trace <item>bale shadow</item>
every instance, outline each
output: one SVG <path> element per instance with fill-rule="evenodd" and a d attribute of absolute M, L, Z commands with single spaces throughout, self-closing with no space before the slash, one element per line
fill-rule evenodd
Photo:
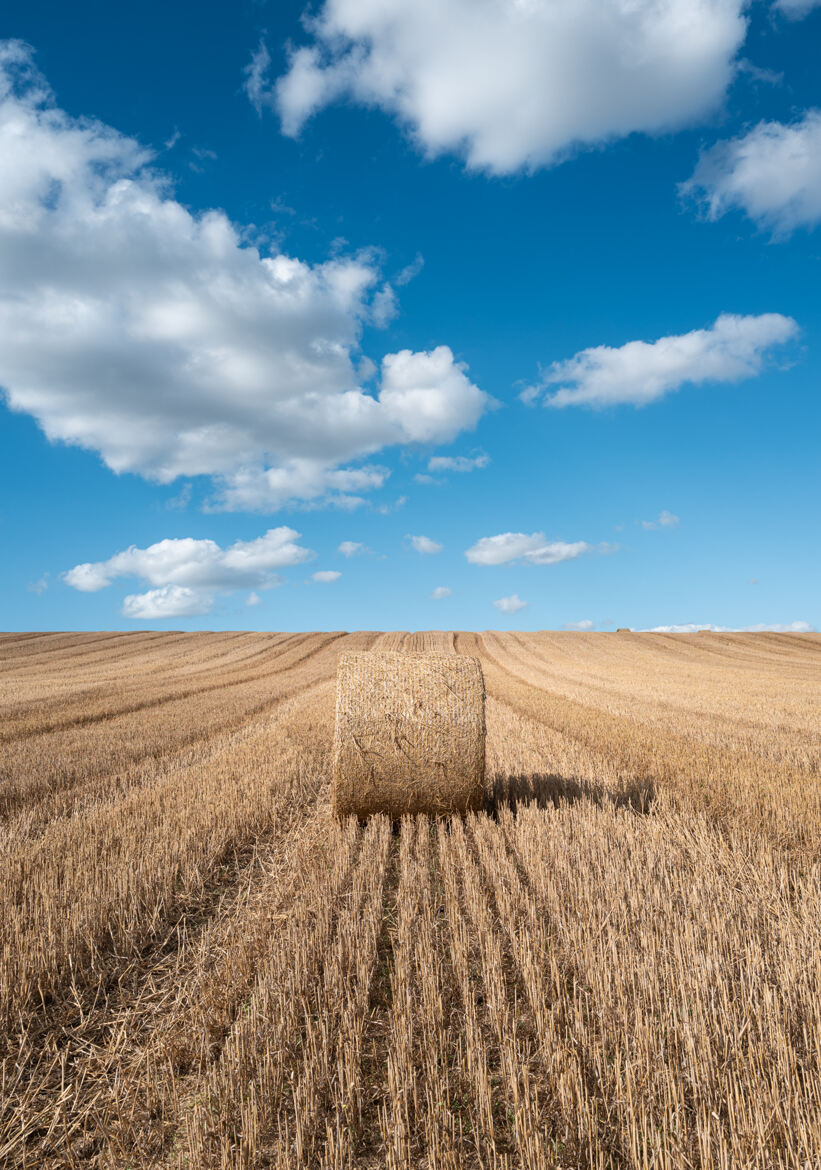
<path fill-rule="evenodd" d="M 485 812 L 495 820 L 502 809 L 510 809 L 515 814 L 519 805 L 535 805 L 539 807 L 558 807 L 562 804 L 589 801 L 601 807 L 625 808 L 639 815 L 649 815 L 655 800 L 655 789 L 652 779 L 638 778 L 617 789 L 611 789 L 582 778 L 564 776 L 552 773 L 498 775 L 493 778 L 485 798 Z"/>

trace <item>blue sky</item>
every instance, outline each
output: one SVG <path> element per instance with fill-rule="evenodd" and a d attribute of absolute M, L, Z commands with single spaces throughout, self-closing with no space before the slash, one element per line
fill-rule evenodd
<path fill-rule="evenodd" d="M 819 603 L 821 144 L 821 4 L 677 0 L 628 6 L 615 0 L 450 0 L 327 0 L 306 17 L 302 4 L 75 5 L 9 0 L 0 19 L 0 506 L 2 628 L 13 629 L 611 628 L 615 626 L 821 626 Z"/>

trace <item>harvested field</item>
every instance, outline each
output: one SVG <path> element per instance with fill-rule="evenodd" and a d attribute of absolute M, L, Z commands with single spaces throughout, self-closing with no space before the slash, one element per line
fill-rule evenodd
<path fill-rule="evenodd" d="M 6 1167 L 431 1168 L 705 1170 L 817 1170 L 821 1151 L 821 636 L 760 634 L 162 634 L 0 635 L 0 1165 Z M 480 658 L 487 691 L 487 809 L 462 819 L 334 820 L 329 802 L 338 654 L 367 648 L 456 652 Z"/>

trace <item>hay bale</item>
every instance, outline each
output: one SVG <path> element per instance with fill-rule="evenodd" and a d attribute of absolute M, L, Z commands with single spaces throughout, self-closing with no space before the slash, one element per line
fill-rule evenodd
<path fill-rule="evenodd" d="M 332 795 L 333 810 L 338 816 L 386 813 L 395 818 L 407 813 L 442 814 L 480 809 L 484 798 L 485 714 L 483 673 L 478 658 L 451 654 L 400 652 L 360 652 L 339 655 Z"/>

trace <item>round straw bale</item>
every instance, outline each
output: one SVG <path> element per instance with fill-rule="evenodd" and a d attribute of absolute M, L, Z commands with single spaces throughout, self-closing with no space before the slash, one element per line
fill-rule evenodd
<path fill-rule="evenodd" d="M 337 816 L 385 813 L 395 818 L 407 813 L 444 814 L 479 809 L 484 797 L 485 730 L 484 681 L 479 659 L 463 655 L 388 651 L 340 654 L 337 681 L 337 698 L 332 795 L 333 808 Z"/>

